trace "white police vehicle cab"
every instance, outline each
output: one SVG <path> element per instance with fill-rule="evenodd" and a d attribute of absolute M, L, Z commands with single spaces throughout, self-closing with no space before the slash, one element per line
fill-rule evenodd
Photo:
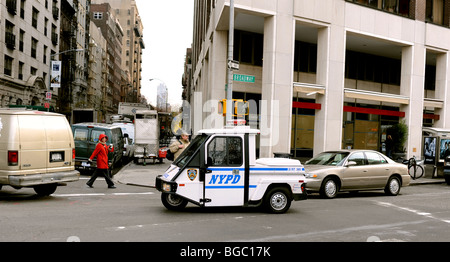
<path fill-rule="evenodd" d="M 156 188 L 162 192 L 161 199 L 165 207 L 171 210 L 183 209 L 190 202 L 203 207 L 236 206 L 257 206 L 264 205 L 271 213 L 284 213 L 289 209 L 292 200 L 302 200 L 307 199 L 306 186 L 304 175 L 304 168 L 298 160 L 283 158 L 266 158 L 256 159 L 255 138 L 260 131 L 246 127 L 228 127 L 221 129 L 201 130 L 179 157 L 175 160 L 165 173 L 156 178 Z"/>

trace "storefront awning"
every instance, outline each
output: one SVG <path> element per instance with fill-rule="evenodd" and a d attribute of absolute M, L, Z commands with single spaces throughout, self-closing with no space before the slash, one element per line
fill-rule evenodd
<path fill-rule="evenodd" d="M 441 100 L 426 98 L 424 100 L 424 107 L 441 108 L 443 108 L 443 101 Z"/>
<path fill-rule="evenodd" d="M 402 104 L 409 104 L 409 97 L 400 95 L 383 93 L 364 90 L 350 89 L 346 88 L 344 89 L 345 97 L 349 98 L 362 99 L 375 101 L 388 102 Z"/>
<path fill-rule="evenodd" d="M 316 94 L 316 93 L 324 95 L 325 93 L 325 86 L 316 84 L 305 83 L 295 82 L 294 81 L 293 86 L 294 92 L 299 92 L 309 94 Z"/>

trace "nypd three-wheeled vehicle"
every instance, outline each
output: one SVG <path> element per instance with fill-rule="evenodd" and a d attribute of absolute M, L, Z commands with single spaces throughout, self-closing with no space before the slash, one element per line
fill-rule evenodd
<path fill-rule="evenodd" d="M 284 213 L 289 209 L 292 200 L 302 200 L 307 199 L 306 186 L 304 175 L 304 168 L 298 160 L 283 158 L 266 158 L 256 159 L 255 138 L 259 131 L 255 129 L 251 129 L 247 126 L 240 126 L 221 129 L 201 130 L 188 146 L 166 171 L 164 175 L 156 177 L 156 188 L 162 192 L 161 199 L 165 207 L 171 210 L 183 209 L 190 202 L 202 207 L 237 206 L 265 206 L 270 213 Z"/>

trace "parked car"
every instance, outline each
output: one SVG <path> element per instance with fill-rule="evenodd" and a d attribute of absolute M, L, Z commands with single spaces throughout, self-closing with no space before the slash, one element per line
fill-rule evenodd
<path fill-rule="evenodd" d="M 408 173 L 407 166 L 396 162 L 384 155 L 376 151 L 368 150 L 340 150 L 324 152 L 305 162 L 305 174 L 307 185 L 306 187 L 308 191 L 319 192 L 322 197 L 329 198 L 334 198 L 341 191 L 351 191 L 374 190 L 383 189 L 389 195 L 398 195 L 402 186 L 408 186 L 410 182 L 410 177 Z"/>
<path fill-rule="evenodd" d="M 118 165 L 121 165 L 122 161 L 124 144 L 122 131 L 120 127 L 109 124 L 97 123 L 80 123 L 72 125 L 72 130 L 75 143 L 76 156 L 75 161 L 75 167 L 79 170 L 92 170 L 96 168 L 96 157 L 90 164 L 88 161 L 89 157 L 91 156 L 98 142 L 100 134 L 105 134 L 108 138 L 107 144 L 113 146 L 113 151 L 108 154 L 109 165 L 111 169 Z"/>
<path fill-rule="evenodd" d="M 5 185 L 9 185 L 17 189 L 24 187 L 33 187 L 35 191 L 38 195 L 49 195 L 55 192 L 57 186 L 67 182 L 77 181 L 79 178 L 79 172 L 74 168 L 75 148 L 74 142 L 70 126 L 65 116 L 60 114 L 27 110 L 7 109 L 0 109 L 0 189 Z"/>

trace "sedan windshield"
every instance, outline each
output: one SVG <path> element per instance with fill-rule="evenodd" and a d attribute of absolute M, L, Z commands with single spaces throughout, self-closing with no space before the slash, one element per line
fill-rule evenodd
<path fill-rule="evenodd" d="M 343 161 L 348 155 L 350 153 L 346 152 L 324 152 L 322 153 L 321 153 L 315 157 L 305 162 L 305 164 L 310 165 L 326 165 L 333 166 L 340 165 Z"/>

